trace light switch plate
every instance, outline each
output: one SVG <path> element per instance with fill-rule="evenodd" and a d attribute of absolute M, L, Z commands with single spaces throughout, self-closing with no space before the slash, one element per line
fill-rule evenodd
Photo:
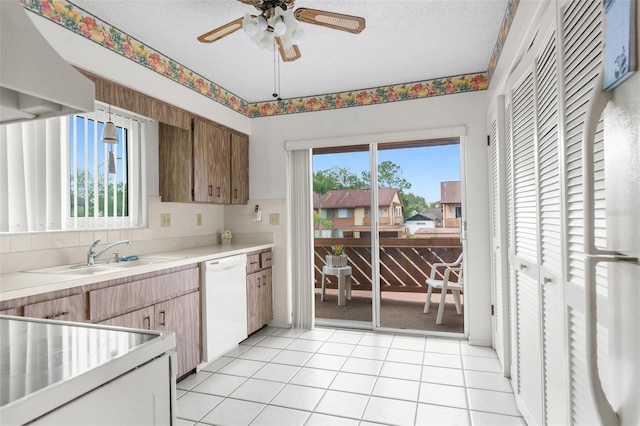
<path fill-rule="evenodd" d="M 163 214 L 161 214 L 161 227 L 170 227 L 171 225 L 171 214 L 167 213 Z"/>
<path fill-rule="evenodd" d="M 269 215 L 270 223 L 270 225 L 279 225 L 279 223 L 280 215 L 276 213 Z"/>

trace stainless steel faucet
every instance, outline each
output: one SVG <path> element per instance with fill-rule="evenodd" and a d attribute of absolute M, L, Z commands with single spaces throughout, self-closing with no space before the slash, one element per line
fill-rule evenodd
<path fill-rule="evenodd" d="M 109 249 L 115 246 L 122 244 L 129 244 L 131 240 L 124 240 L 113 243 L 107 246 L 101 251 L 97 255 L 95 252 L 96 245 L 102 240 L 98 239 L 98 240 L 94 241 L 89 250 L 87 254 L 87 265 L 94 265 L 96 260 Z"/>

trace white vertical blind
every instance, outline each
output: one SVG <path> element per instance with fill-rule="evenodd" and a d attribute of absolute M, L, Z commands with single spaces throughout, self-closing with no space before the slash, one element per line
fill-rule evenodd
<path fill-rule="evenodd" d="M 311 149 L 288 150 L 287 192 L 289 225 L 288 230 L 288 245 L 290 252 L 288 259 L 289 276 L 291 281 L 292 296 L 293 328 L 313 328 L 315 313 L 314 299 L 313 246 L 313 210 L 311 169 L 312 159 Z"/>
<path fill-rule="evenodd" d="M 0 232 L 26 232 L 56 230 L 61 229 L 62 218 L 60 176 L 61 172 L 61 158 L 62 136 L 59 118 L 18 123 L 0 126 L 0 160 L 2 165 L 0 175 Z"/>
<path fill-rule="evenodd" d="M 69 117 L 36 120 L 0 126 L 0 232 L 12 233 L 83 229 L 116 229 L 143 226 L 147 225 L 145 174 L 145 163 L 142 155 L 143 141 L 145 134 L 146 119 L 132 115 L 113 113 L 113 120 L 117 126 L 127 130 L 128 139 L 110 148 L 100 141 L 100 129 L 97 123 L 107 121 L 106 111 L 99 110 L 83 116 L 81 123 Z M 77 206 L 80 200 L 94 199 L 95 212 L 100 212 L 98 188 L 109 188 L 110 183 L 114 217 L 90 217 L 86 208 L 83 217 L 71 216 L 71 206 Z M 94 196 L 89 195 L 90 185 L 79 187 L 77 178 L 70 182 L 70 174 L 78 175 L 76 169 L 82 169 L 85 182 L 91 177 Z M 112 148 L 114 153 L 117 174 L 108 174 L 108 152 Z M 119 192 L 114 176 L 121 182 L 127 182 L 125 190 Z M 128 209 L 118 214 L 118 207 L 128 203 Z M 89 148 L 94 152 L 103 152 L 102 160 L 96 155 L 91 155 Z M 97 173 L 99 165 L 103 170 L 102 174 Z M 104 208 L 105 213 L 109 211 L 107 203 Z M 70 143 L 70 138 L 75 139 L 74 143 Z"/>

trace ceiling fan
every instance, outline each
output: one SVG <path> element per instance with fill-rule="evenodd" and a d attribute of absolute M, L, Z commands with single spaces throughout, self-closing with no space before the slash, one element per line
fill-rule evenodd
<path fill-rule="evenodd" d="M 243 18 L 239 18 L 199 36 L 198 41 L 205 43 L 212 43 L 243 28 L 253 41 L 265 48 L 272 47 L 276 42 L 282 60 L 286 62 L 294 61 L 302 56 L 297 45 L 302 35 L 302 29 L 298 28 L 297 21 L 316 25 L 357 34 L 365 28 L 365 18 L 309 8 L 299 8 L 293 11 L 295 0 L 238 0 L 245 4 L 252 5 L 261 12 L 259 16 L 246 14 Z"/>

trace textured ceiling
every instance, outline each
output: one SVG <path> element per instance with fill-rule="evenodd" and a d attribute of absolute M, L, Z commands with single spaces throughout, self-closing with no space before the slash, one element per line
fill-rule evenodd
<path fill-rule="evenodd" d="M 302 23 L 305 34 L 299 46 L 303 57 L 294 62 L 280 64 L 280 97 L 293 98 L 373 88 L 486 71 L 496 42 L 508 0 L 297 0 L 296 7 L 307 7 L 360 16 L 366 18 L 366 29 L 358 35 Z M 242 30 L 212 44 L 200 44 L 195 37 L 249 13 L 256 13 L 256 8 L 234 0 L 70 0 L 77 6 L 197 73 L 248 102 L 271 101 L 274 88 L 274 52 L 257 47 Z"/>

